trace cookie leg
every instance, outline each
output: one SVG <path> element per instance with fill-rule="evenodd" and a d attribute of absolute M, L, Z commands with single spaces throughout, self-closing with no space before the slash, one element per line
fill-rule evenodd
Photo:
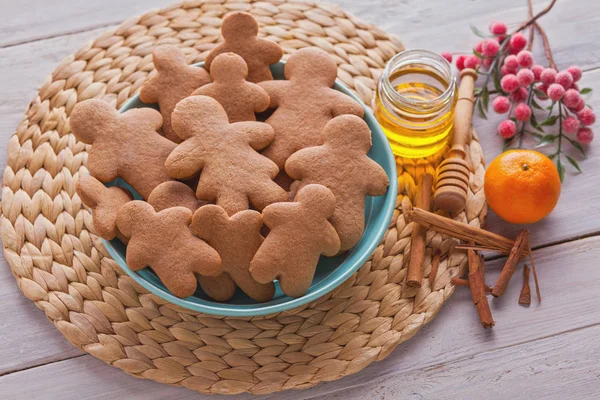
<path fill-rule="evenodd" d="M 235 295 L 236 286 L 232 279 L 226 274 L 224 273 L 216 277 L 199 277 L 198 281 L 205 294 L 214 300 L 223 302 L 231 299 Z"/>
<path fill-rule="evenodd" d="M 193 295 L 196 290 L 197 286 L 197 280 L 193 273 L 189 273 L 174 275 L 170 273 L 164 274 L 159 273 L 164 270 L 157 268 L 155 270 L 166 287 L 170 291 L 176 296 L 182 298 L 188 297 Z"/>
<path fill-rule="evenodd" d="M 280 287 L 285 294 L 291 297 L 300 297 L 306 294 L 312 283 L 314 275 L 314 267 L 310 268 L 310 266 L 305 264 L 306 265 L 297 265 L 291 273 L 284 273 L 280 275 L 279 280 Z"/>
<path fill-rule="evenodd" d="M 217 199 L 216 204 L 223 208 L 227 212 L 229 216 L 231 216 L 238 212 L 249 209 L 249 203 L 248 198 L 246 194 L 233 191 L 225 188 L 225 189 L 220 190 Z"/>
<path fill-rule="evenodd" d="M 244 271 L 238 271 L 234 278 L 235 282 L 245 294 L 246 294 L 251 298 L 257 301 L 262 302 L 268 301 L 272 299 L 275 292 L 275 287 L 272 282 L 264 284 L 261 284 L 255 281 L 250 274 L 250 273 L 247 269 Z"/>

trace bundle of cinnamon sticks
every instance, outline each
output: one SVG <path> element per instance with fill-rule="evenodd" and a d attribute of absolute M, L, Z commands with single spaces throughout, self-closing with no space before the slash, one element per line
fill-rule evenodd
<path fill-rule="evenodd" d="M 473 303 L 477 309 L 483 328 L 491 328 L 494 324 L 486 293 L 490 293 L 495 297 L 499 297 L 504 294 L 520 260 L 529 258 L 536 288 L 537 299 L 541 302 L 541 295 L 531 249 L 529 234 L 527 230 L 521 230 L 516 239 L 512 240 L 485 230 L 430 212 L 431 194 L 433 178 L 430 174 L 424 174 L 419 181 L 419 189 L 416 202 L 416 207 L 407 213 L 406 219 L 416 223 L 412 236 L 410 259 L 407 277 L 407 286 L 412 287 L 421 287 L 423 264 L 426 243 L 425 236 L 427 228 L 463 241 L 454 248 L 468 251 L 468 274 L 466 278 L 454 277 L 451 282 L 458 286 L 468 286 L 471 291 Z M 491 251 L 509 255 L 496 283 L 492 289 L 485 284 L 484 260 L 482 255 L 477 253 L 483 251 Z M 531 297 L 529 282 L 529 268 L 525 264 L 524 271 L 523 287 L 519 298 L 519 304 L 530 305 Z M 437 251 L 432 260 L 432 269 L 429 278 L 432 287 L 440 260 L 440 255 Z"/>

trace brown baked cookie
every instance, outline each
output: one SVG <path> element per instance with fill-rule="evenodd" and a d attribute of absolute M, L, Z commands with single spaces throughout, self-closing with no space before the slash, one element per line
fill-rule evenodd
<path fill-rule="evenodd" d="M 257 37 L 259 28 L 257 22 L 250 14 L 243 12 L 233 12 L 226 15 L 223 20 L 221 30 L 224 41 L 215 47 L 207 56 L 205 60 L 205 67 L 212 72 L 212 61 L 220 54 L 230 52 L 240 55 L 245 61 L 248 67 L 248 81 L 255 83 L 273 79 L 269 66 L 276 63 L 281 59 L 283 52 L 281 48 L 274 42 Z"/>
<path fill-rule="evenodd" d="M 311 284 L 320 255 L 332 256 L 337 254 L 340 249 L 340 240 L 334 228 L 328 221 L 335 209 L 335 198 L 332 192 L 322 185 L 307 185 L 298 192 L 295 202 L 276 203 L 268 206 L 263 210 L 263 222 L 270 228 L 270 232 L 250 263 L 250 273 L 255 280 L 260 283 L 268 283 L 278 277 L 282 291 L 288 296 L 299 297 L 305 294 Z"/>
<path fill-rule="evenodd" d="M 119 208 L 133 199 L 131 193 L 125 189 L 117 186 L 107 187 L 101 182 L 91 176 L 87 175 L 79 178 L 76 185 L 76 192 L 86 206 L 92 208 L 92 219 L 96 233 L 101 237 L 107 240 L 111 240 L 118 236 L 119 232 L 116 225 L 117 215 Z"/>
<path fill-rule="evenodd" d="M 162 118 L 159 112 L 150 108 L 138 108 L 129 110 L 124 113 L 120 113 L 109 104 L 101 100 L 91 99 L 79 103 L 75 106 L 70 118 L 71 129 L 76 138 L 84 143 L 92 145 L 88 153 L 87 166 L 92 176 L 105 183 L 121 177 L 128 183 L 145 199 L 149 196 L 153 189 L 161 183 L 171 179 L 165 170 L 164 163 L 176 144 L 157 133 L 162 123 Z"/>
<path fill-rule="evenodd" d="M 154 271 L 169 290 L 178 297 L 187 297 L 193 295 L 197 286 L 196 275 L 203 276 L 217 276 L 222 273 L 221 262 L 218 253 L 201 239 L 193 235 L 189 226 L 193 213 L 185 207 L 174 207 L 158 212 L 148 203 L 141 201 L 133 201 L 126 204 L 119 209 L 117 220 L 118 229 L 126 236 L 130 238 L 126 252 L 127 265 L 134 271 L 138 271 L 148 266 Z"/>
<path fill-rule="evenodd" d="M 275 162 L 281 170 L 290 155 L 303 148 L 322 144 L 322 130 L 327 123 L 336 116 L 344 114 L 353 114 L 361 117 L 365 114 L 363 107 L 349 96 L 332 88 L 337 75 L 337 67 L 335 61 L 324 51 L 317 48 L 304 48 L 297 51 L 290 56 L 284 68 L 285 80 L 277 80 L 259 83 L 270 96 L 270 108 L 276 108 L 275 112 L 265 121 L 275 129 L 275 138 L 263 154 Z"/>
<path fill-rule="evenodd" d="M 278 173 L 277 165 L 256 151 L 265 148 L 273 138 L 273 130 L 268 124 L 257 122 L 241 122 L 230 124 L 223 108 L 216 100 L 206 96 L 191 96 L 178 103 L 172 116 L 173 128 L 184 141 L 170 154 L 165 164 L 168 173 L 174 178 L 185 179 L 202 170 L 196 192 L 196 198 L 210 202 L 214 201 L 231 215 L 249 208 L 249 202 L 256 209 L 261 210 L 269 204 L 287 199 L 287 193 L 272 180 Z"/>
<path fill-rule="evenodd" d="M 179 206 L 187 208 L 193 212 L 206 203 L 196 198 L 194 190 L 184 183 L 177 181 L 169 181 L 161 184 L 154 188 L 147 200 L 154 208 L 157 212 L 165 209 Z"/>
<path fill-rule="evenodd" d="M 220 254 L 224 272 L 229 275 L 241 290 L 254 300 L 264 302 L 273 298 L 275 287 L 272 281 L 261 285 L 251 277 L 249 270 L 250 262 L 263 242 L 263 238 L 260 232 L 262 224 L 261 214 L 253 210 L 244 210 L 229 217 L 224 209 L 215 205 L 207 205 L 200 208 L 194 213 L 192 221 L 192 231 L 199 237 L 204 240 Z"/>
<path fill-rule="evenodd" d="M 211 97 L 217 100 L 224 108 L 229 118 L 230 123 L 245 121 L 256 121 L 255 113 L 262 112 L 268 108 L 269 104 L 269 97 L 265 90 L 257 84 L 246 81 L 248 69 L 243 59 L 238 55 L 234 53 L 224 53 L 217 56 L 212 63 L 210 73 L 214 82 L 201 87 L 192 93 L 192 95 L 203 95 Z"/>
<path fill-rule="evenodd" d="M 193 212 L 206 203 L 196 198 L 194 190 L 182 182 L 176 181 L 169 181 L 163 183 L 155 188 L 148 198 L 148 202 L 157 212 L 169 208 L 181 206 L 189 209 Z M 223 273 L 216 277 L 202 276 L 198 277 L 198 281 L 203 291 L 211 298 L 218 301 L 228 301 L 235 295 L 236 285 L 227 274 Z"/>
<path fill-rule="evenodd" d="M 143 84 L 140 93 L 140 99 L 146 103 L 158 103 L 164 121 L 163 126 L 164 135 L 169 139 L 178 143 L 182 140 L 173 133 L 171 126 L 171 114 L 177 103 L 182 99 L 189 96 L 193 91 L 210 82 L 210 77 L 206 69 L 187 64 L 183 51 L 175 45 L 162 45 L 155 48 L 152 53 L 153 63 L 157 72 Z"/>
<path fill-rule="evenodd" d="M 345 115 L 334 118 L 326 125 L 323 133 L 324 145 L 306 148 L 295 153 L 289 157 L 285 165 L 286 173 L 293 178 L 301 181 L 300 191 L 303 186 L 311 184 L 321 184 L 330 189 L 336 198 L 336 209 L 330 221 L 335 228 L 340 238 L 342 251 L 349 249 L 358 243 L 362 236 L 364 229 L 364 212 L 366 196 L 377 196 L 385 194 L 389 181 L 387 175 L 382 167 L 366 155 L 371 147 L 371 132 L 365 121 L 355 115 Z"/>

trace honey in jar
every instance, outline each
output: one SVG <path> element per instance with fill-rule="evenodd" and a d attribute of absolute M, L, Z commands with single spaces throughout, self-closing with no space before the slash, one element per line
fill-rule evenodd
<path fill-rule="evenodd" d="M 423 50 L 412 50 L 399 53 L 389 61 L 378 83 L 374 108 L 376 117 L 389 141 L 392 151 L 396 156 L 408 158 L 427 157 L 443 151 L 450 139 L 453 126 L 454 110 L 457 95 L 455 78 L 452 74 L 450 64 L 438 54 Z"/>

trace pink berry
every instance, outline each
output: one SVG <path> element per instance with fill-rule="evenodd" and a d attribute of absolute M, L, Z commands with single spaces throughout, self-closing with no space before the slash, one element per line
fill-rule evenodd
<path fill-rule="evenodd" d="M 441 55 L 444 58 L 450 63 L 452 62 L 452 54 L 449 52 L 442 52 Z"/>
<path fill-rule="evenodd" d="M 548 86 L 555 82 L 555 79 L 557 74 L 556 70 L 555 70 L 551 68 L 545 68 L 542 72 L 540 76 L 540 78 L 541 82 Z"/>
<path fill-rule="evenodd" d="M 482 61 L 482 66 L 486 68 L 487 70 L 490 67 L 493 61 L 493 58 L 484 58 Z"/>
<path fill-rule="evenodd" d="M 531 114 L 531 110 L 529 106 L 525 103 L 519 103 L 515 109 L 515 116 L 517 120 L 522 121 L 526 121 L 530 118 Z"/>
<path fill-rule="evenodd" d="M 466 68 L 477 69 L 477 68 L 480 64 L 480 59 L 474 55 L 467 57 L 464 63 L 464 67 Z"/>
<path fill-rule="evenodd" d="M 519 64 L 516 56 L 514 55 L 508 55 L 504 60 L 504 65 L 508 70 L 512 72 L 516 72 L 519 66 Z"/>
<path fill-rule="evenodd" d="M 576 82 L 580 80 L 582 75 L 582 73 L 581 69 L 577 66 L 570 66 L 567 70 L 572 76 L 573 77 L 573 81 Z"/>
<path fill-rule="evenodd" d="M 578 132 L 580 124 L 579 120 L 574 116 L 570 116 L 566 118 L 563 121 L 562 125 L 563 131 L 568 134 L 575 134 Z"/>
<path fill-rule="evenodd" d="M 510 102 L 508 98 L 504 96 L 498 96 L 493 100 L 492 104 L 494 111 L 499 114 L 503 114 L 509 111 L 510 107 Z"/>
<path fill-rule="evenodd" d="M 565 91 L 563 87 L 556 83 L 554 83 L 549 86 L 547 91 L 549 98 L 553 101 L 559 101 L 563 96 Z"/>
<path fill-rule="evenodd" d="M 583 110 L 585 107 L 585 100 L 584 102 L 583 98 L 580 98 L 578 102 L 574 107 L 570 108 L 569 109 L 575 112 L 579 112 Z"/>
<path fill-rule="evenodd" d="M 527 68 L 532 66 L 534 61 L 533 56 L 531 52 L 526 50 L 521 50 L 516 56 L 518 63 L 521 67 L 523 67 Z"/>
<path fill-rule="evenodd" d="M 504 65 L 500 68 L 500 72 L 501 76 L 504 76 L 510 73 L 513 73 L 513 71 L 509 71 L 505 65 Z"/>
<path fill-rule="evenodd" d="M 536 93 L 536 97 L 539 99 L 544 100 L 548 99 L 547 92 L 547 86 L 543 84 L 539 84 L 536 88 L 542 94 Z"/>
<path fill-rule="evenodd" d="M 591 125 L 595 123 L 596 119 L 595 113 L 589 108 L 584 108 L 584 109 L 578 112 L 578 117 L 582 124 L 582 125 L 587 126 Z"/>
<path fill-rule="evenodd" d="M 474 49 L 477 53 L 482 54 L 483 50 L 484 41 L 479 41 L 474 47 Z"/>
<path fill-rule="evenodd" d="M 518 72 L 516 76 L 518 81 L 520 85 L 525 87 L 531 85 L 534 81 L 534 74 L 530 69 L 524 68 Z"/>
<path fill-rule="evenodd" d="M 501 22 L 497 21 L 492 21 L 489 25 L 489 32 L 495 35 L 502 35 L 506 34 L 507 30 L 507 28 L 505 24 Z"/>
<path fill-rule="evenodd" d="M 457 57 L 456 62 L 456 66 L 458 70 L 462 70 L 465 68 L 464 63 L 467 57 L 468 56 L 462 55 L 461 55 Z"/>
<path fill-rule="evenodd" d="M 577 136 L 576 137 L 578 142 L 582 144 L 590 144 L 593 140 L 594 136 L 593 132 L 590 128 L 584 127 L 577 132 Z"/>
<path fill-rule="evenodd" d="M 514 136 L 516 132 L 516 125 L 514 121 L 510 120 L 504 120 L 504 121 L 500 123 L 498 127 L 498 131 L 499 135 L 506 139 L 508 139 Z"/>
<path fill-rule="evenodd" d="M 573 78 L 571 74 L 567 71 L 561 71 L 556 74 L 555 81 L 556 83 L 561 85 L 565 89 L 566 89 L 570 88 L 573 82 Z"/>
<path fill-rule="evenodd" d="M 534 80 L 537 81 L 535 82 L 540 81 L 540 77 L 542 72 L 544 68 L 540 65 L 535 65 L 531 67 L 531 71 L 532 71 L 534 75 Z"/>
<path fill-rule="evenodd" d="M 510 49 L 513 51 L 519 52 L 525 48 L 527 44 L 527 39 L 522 33 L 518 32 L 514 34 L 513 34 L 510 40 L 509 45 Z"/>
<path fill-rule="evenodd" d="M 577 90 L 573 89 L 567 89 L 564 94 L 563 101 L 564 105 L 568 107 L 569 108 L 573 108 L 577 106 L 581 98 L 580 94 Z"/>
<path fill-rule="evenodd" d="M 499 49 L 499 44 L 496 40 L 492 39 L 488 39 L 483 43 L 483 47 L 482 50 L 484 55 L 488 57 L 494 57 L 497 53 Z"/>
<path fill-rule="evenodd" d="M 510 95 L 511 99 L 515 102 L 521 102 L 526 100 L 528 95 L 527 91 L 524 87 L 520 87 Z"/>
<path fill-rule="evenodd" d="M 519 88 L 519 83 L 515 75 L 513 74 L 508 74 L 501 78 L 501 87 L 504 91 L 508 93 L 512 93 L 513 92 Z"/>
<path fill-rule="evenodd" d="M 570 89 L 573 89 L 577 91 L 578 93 L 580 90 L 580 89 L 577 83 L 573 83 L 570 87 Z"/>

